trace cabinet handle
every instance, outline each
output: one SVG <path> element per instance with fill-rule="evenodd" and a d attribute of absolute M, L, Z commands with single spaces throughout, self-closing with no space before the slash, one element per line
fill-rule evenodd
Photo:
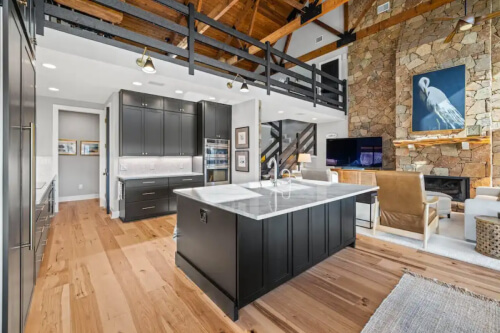
<path fill-rule="evenodd" d="M 148 155 L 147 151 L 145 154 L 146 155 Z"/>
<path fill-rule="evenodd" d="M 153 184 L 156 182 L 154 181 L 144 181 L 141 183 L 146 184 Z"/>
<path fill-rule="evenodd" d="M 183 179 L 183 181 L 192 181 L 194 179 Z"/>
<path fill-rule="evenodd" d="M 149 104 L 145 103 L 145 107 L 146 106 Z"/>
<path fill-rule="evenodd" d="M 26 7 L 28 3 L 28 1 L 26 0 L 19 0 L 17 1 L 19 5 L 24 6 Z"/>
<path fill-rule="evenodd" d="M 142 210 L 146 210 L 153 209 L 156 207 L 154 206 L 149 206 L 151 207 L 146 207 L 142 208 Z"/>
<path fill-rule="evenodd" d="M 156 193 L 154 192 L 147 192 L 142 194 L 143 196 L 148 195 L 153 195 Z"/>

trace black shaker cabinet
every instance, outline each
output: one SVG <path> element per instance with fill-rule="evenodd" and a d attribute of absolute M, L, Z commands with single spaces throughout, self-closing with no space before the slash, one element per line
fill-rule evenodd
<path fill-rule="evenodd" d="M 163 156 L 163 111 L 153 110 L 143 108 L 127 106 L 122 107 L 120 118 L 120 156 Z"/>
<path fill-rule="evenodd" d="M 144 121 L 144 154 L 150 156 L 162 156 L 164 152 L 164 146 L 163 142 L 164 138 L 164 125 L 163 127 L 164 112 L 160 110 L 143 109 Z"/>
<path fill-rule="evenodd" d="M 231 140 L 231 127 L 232 107 L 229 105 L 205 101 L 201 101 L 198 105 L 199 119 L 199 123 L 202 128 L 202 138 L 221 139 Z"/>

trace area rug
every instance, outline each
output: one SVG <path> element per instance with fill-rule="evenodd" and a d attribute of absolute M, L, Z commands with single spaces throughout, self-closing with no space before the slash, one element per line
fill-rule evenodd
<path fill-rule="evenodd" d="M 406 272 L 396 287 L 382 303 L 364 328 L 362 333 L 398 333 L 402 332 L 411 333 L 451 332 L 456 333 L 500 333 L 500 301 L 491 299 L 485 296 L 473 293 L 465 289 L 421 276 L 411 272 Z"/>

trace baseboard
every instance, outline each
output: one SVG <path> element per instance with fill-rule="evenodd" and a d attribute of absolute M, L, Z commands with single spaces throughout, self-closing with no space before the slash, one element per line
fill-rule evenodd
<path fill-rule="evenodd" d="M 114 219 L 119 218 L 119 211 L 111 211 L 111 218 Z"/>
<path fill-rule="evenodd" d="M 70 196 L 63 197 L 59 197 L 59 202 L 80 201 L 83 200 L 85 200 L 95 199 L 99 198 L 99 194 L 87 194 L 89 195 Z"/>

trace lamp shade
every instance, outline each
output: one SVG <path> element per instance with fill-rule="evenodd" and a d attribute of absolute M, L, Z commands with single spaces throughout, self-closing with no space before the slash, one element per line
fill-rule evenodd
<path fill-rule="evenodd" d="M 148 57 L 142 69 L 144 73 L 152 74 L 156 73 L 156 70 L 151 58 L 152 57 Z"/>
<path fill-rule="evenodd" d="M 310 163 L 311 161 L 311 155 L 309 154 L 302 153 L 300 154 L 299 154 L 298 158 L 298 162 L 301 163 Z"/>
<path fill-rule="evenodd" d="M 245 92 L 243 93 L 249 92 L 249 89 L 247 84 L 246 81 L 244 81 L 240 89 L 240 92 Z"/>

